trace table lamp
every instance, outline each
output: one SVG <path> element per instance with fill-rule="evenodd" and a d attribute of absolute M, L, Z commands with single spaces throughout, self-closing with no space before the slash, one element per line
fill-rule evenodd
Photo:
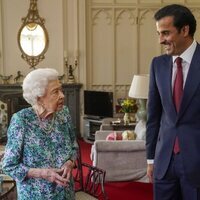
<path fill-rule="evenodd" d="M 138 110 L 136 114 L 136 115 L 138 119 L 138 123 L 136 124 L 135 131 L 137 135 L 137 139 L 145 139 L 146 131 L 146 123 L 147 115 L 146 104 L 148 96 L 149 82 L 149 75 L 147 74 L 143 74 L 141 75 L 134 75 L 129 92 L 129 96 L 138 100 Z"/>

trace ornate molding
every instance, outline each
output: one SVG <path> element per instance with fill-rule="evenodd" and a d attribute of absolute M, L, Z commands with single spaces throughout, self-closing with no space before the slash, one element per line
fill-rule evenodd
<path fill-rule="evenodd" d="M 126 9 L 120 9 L 119 13 L 116 15 L 115 22 L 116 25 L 118 25 L 121 23 L 119 22 L 122 18 L 122 16 L 125 12 L 126 13 L 129 15 L 129 21 L 131 25 L 138 23 L 137 22 L 137 16 L 133 14 L 135 13 L 133 11 L 136 9 L 130 9 L 124 8 Z"/>
<path fill-rule="evenodd" d="M 105 18 L 107 22 L 107 23 L 109 26 L 112 22 L 112 16 L 108 11 L 112 9 L 108 9 L 102 8 L 100 9 L 92 9 L 94 15 L 92 17 L 92 24 L 94 25 L 98 24 L 95 22 L 99 19 L 99 15 L 102 13 L 105 14 L 106 17 Z"/>
<path fill-rule="evenodd" d="M 198 19 L 200 19 L 200 8 L 191 8 L 192 13 L 196 15 L 194 16 Z"/>
<path fill-rule="evenodd" d="M 95 90 L 109 91 L 113 91 L 113 85 L 92 85 L 92 89 Z"/>
<path fill-rule="evenodd" d="M 116 84 L 115 89 L 117 92 L 122 91 L 129 91 L 130 85 L 117 85 Z"/>
<path fill-rule="evenodd" d="M 157 9 L 158 8 L 148 8 L 146 9 L 142 9 L 138 11 L 140 11 L 139 14 L 138 19 L 138 23 L 139 25 L 143 25 L 143 20 L 147 19 L 146 18 L 146 15 L 150 13 L 152 14 L 152 18 L 154 14 Z"/>

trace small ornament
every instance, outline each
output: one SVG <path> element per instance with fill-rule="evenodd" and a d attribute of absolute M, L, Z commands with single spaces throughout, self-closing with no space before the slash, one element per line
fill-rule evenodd
<path fill-rule="evenodd" d="M 123 121 L 124 119 L 124 124 L 127 125 L 129 125 L 130 121 L 130 113 L 125 113 L 124 116 Z"/>
<path fill-rule="evenodd" d="M 17 83 L 21 83 L 22 81 L 20 80 L 24 77 L 21 73 L 21 71 L 19 71 L 18 70 L 17 75 L 14 79 L 14 82 Z"/>
<path fill-rule="evenodd" d="M 9 84 L 10 78 L 11 80 L 12 75 L 6 76 L 0 75 L 0 77 L 3 82 L 3 84 Z"/>

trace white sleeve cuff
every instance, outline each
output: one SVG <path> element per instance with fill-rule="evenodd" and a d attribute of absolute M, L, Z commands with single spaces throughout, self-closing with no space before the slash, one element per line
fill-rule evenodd
<path fill-rule="evenodd" d="M 147 164 L 154 164 L 154 160 L 150 159 L 148 159 L 147 162 Z"/>

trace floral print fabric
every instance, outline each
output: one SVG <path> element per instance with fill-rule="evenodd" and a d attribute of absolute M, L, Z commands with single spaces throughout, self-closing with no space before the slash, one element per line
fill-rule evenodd
<path fill-rule="evenodd" d="M 3 160 L 3 171 L 12 177 L 16 181 L 17 185 L 18 200 L 74 200 L 74 190 L 73 181 L 72 179 L 68 187 L 63 187 L 40 178 L 26 178 L 29 168 L 60 168 L 69 159 L 76 159 L 78 146 L 76 140 L 74 130 L 68 108 L 66 106 L 60 111 L 55 114 L 55 120 L 53 125 L 53 129 L 51 133 L 46 133 L 42 127 L 36 114 L 32 107 L 26 108 L 14 114 L 11 120 L 7 135 L 8 135 L 8 139 Z M 45 120 L 46 125 L 50 124 L 52 120 Z"/>

